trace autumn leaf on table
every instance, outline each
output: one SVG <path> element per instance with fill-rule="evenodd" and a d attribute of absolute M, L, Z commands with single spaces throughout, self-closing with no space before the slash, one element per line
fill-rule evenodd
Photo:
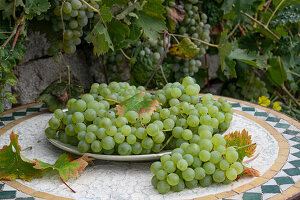
<path fill-rule="evenodd" d="M 251 168 L 244 168 L 242 174 L 240 175 L 245 175 L 255 177 L 259 177 L 260 176 L 260 172 L 258 170 Z"/>
<path fill-rule="evenodd" d="M 54 165 L 46 163 L 36 159 L 34 160 L 34 164 L 35 164 L 34 168 L 39 169 L 45 169 L 50 168 L 58 171 L 60 177 L 65 181 L 69 180 L 69 176 L 74 177 L 78 177 L 79 175 L 91 161 L 91 159 L 86 155 L 83 156 L 75 160 L 73 157 L 65 153 L 58 158 Z"/>
<path fill-rule="evenodd" d="M 179 44 L 174 44 L 170 47 L 169 52 L 172 55 L 178 56 L 185 59 L 191 59 L 197 55 L 199 53 L 200 49 L 188 38 L 184 38 Z"/>
<path fill-rule="evenodd" d="M 148 99 L 144 99 L 144 94 L 146 93 L 141 92 L 122 102 L 118 105 L 117 105 L 115 109 L 117 110 L 118 115 L 122 116 L 128 112 L 129 111 L 136 111 L 140 115 L 144 113 L 149 113 L 150 115 L 156 110 L 156 106 L 160 105 L 161 103 L 156 100 Z"/>
<path fill-rule="evenodd" d="M 38 178 L 42 177 L 42 170 L 35 169 L 33 161 L 23 157 L 20 153 L 21 149 L 20 145 L 18 143 L 18 135 L 17 135 L 13 132 L 11 132 L 10 137 L 10 142 L 9 146 L 5 145 L 0 151 L 0 179 L 10 180 L 14 180 L 18 178 L 19 178 L 25 181 L 31 181 L 33 177 L 34 178 Z"/>
<path fill-rule="evenodd" d="M 226 146 L 233 146 L 237 147 L 237 151 L 239 155 L 239 161 L 241 161 L 242 162 L 245 156 L 250 157 L 248 158 L 252 157 L 255 152 L 257 145 L 258 144 L 252 144 L 252 140 L 251 137 L 245 129 L 244 128 L 241 132 L 239 131 L 232 132 L 227 135 L 224 136 L 224 137 L 226 141 Z"/>

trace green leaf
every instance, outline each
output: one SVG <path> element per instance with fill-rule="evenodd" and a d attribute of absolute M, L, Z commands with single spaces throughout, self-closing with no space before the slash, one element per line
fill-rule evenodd
<path fill-rule="evenodd" d="M 128 45 L 135 43 L 141 35 L 142 33 L 142 32 L 139 27 L 138 27 L 134 24 L 133 24 L 129 26 L 130 32 L 128 38 L 122 41 L 120 41 L 120 43 L 116 46 L 119 48 L 124 48 L 128 47 Z"/>
<path fill-rule="evenodd" d="M 6 99 L 12 103 L 17 103 L 18 102 L 16 98 L 15 99 L 15 95 L 14 97 L 11 92 L 5 91 L 3 93 Z"/>
<path fill-rule="evenodd" d="M 296 5 L 292 6 L 288 6 L 283 9 L 283 10 L 278 13 L 276 17 L 270 24 L 273 27 L 278 25 L 279 24 L 286 25 L 284 24 L 291 23 L 298 23 L 300 20 L 300 2 Z"/>
<path fill-rule="evenodd" d="M 108 33 L 106 29 L 100 21 L 94 26 L 94 27 L 92 31 L 90 33 L 86 38 L 87 42 L 92 43 L 93 43 L 94 47 L 93 50 L 94 54 L 99 55 L 97 56 L 102 55 L 108 52 L 109 50 L 110 49 L 114 51 L 113 43 L 112 42 Z"/>
<path fill-rule="evenodd" d="M 148 99 L 144 99 L 144 93 L 139 93 L 120 103 L 120 105 L 117 105 L 115 109 L 117 110 L 118 114 L 118 115 L 122 116 L 126 114 L 129 111 L 135 111 L 140 114 L 145 113 L 149 113 L 150 115 L 156 110 L 156 106 L 160 105 L 162 103 L 160 103 L 156 100 Z"/>
<path fill-rule="evenodd" d="M 101 7 L 101 12 L 100 10 L 101 15 L 101 19 L 102 18 L 104 22 L 110 22 L 112 20 L 112 16 L 113 18 L 111 11 L 110 13 L 110 8 L 105 6 Z"/>
<path fill-rule="evenodd" d="M 284 83 L 284 82 L 287 78 L 286 72 L 283 66 L 282 61 L 278 58 L 274 57 L 270 59 L 269 60 L 269 65 L 271 66 L 268 70 L 266 74 L 268 79 L 269 79 L 272 84 L 278 87 L 282 87 Z"/>
<path fill-rule="evenodd" d="M 0 151 L 0 179 L 13 180 L 19 178 L 25 181 L 30 181 L 35 177 L 40 178 L 42 175 L 41 170 L 35 169 L 34 167 L 34 163 L 31 161 L 25 158 L 20 154 L 21 148 L 19 144 L 18 143 L 18 135 L 14 134 L 14 132 L 13 131 L 10 135 L 10 142 L 9 146 L 5 145 Z"/>
<path fill-rule="evenodd" d="M 225 57 L 229 56 L 233 48 L 233 44 L 229 43 L 226 36 L 227 35 L 226 31 L 225 31 L 221 33 L 220 41 L 218 49 L 220 57 L 221 63 L 221 68 L 225 75 L 228 76 L 232 75 L 235 77 L 236 77 L 235 68 L 235 62 Z"/>
<path fill-rule="evenodd" d="M 189 38 L 185 38 L 178 44 L 174 44 L 170 47 L 169 52 L 172 55 L 178 56 L 185 59 L 185 58 L 190 59 L 194 58 L 199 52 L 200 50 Z"/>
<path fill-rule="evenodd" d="M 103 0 L 103 2 L 102 0 L 103 4 L 108 6 L 109 7 L 110 7 L 115 4 L 117 4 L 121 6 L 123 6 L 127 4 L 130 0 Z"/>
<path fill-rule="evenodd" d="M 34 160 L 34 164 L 35 164 L 34 168 L 39 169 L 45 169 L 50 168 L 58 171 L 59 175 L 62 179 L 66 181 L 68 180 L 70 176 L 73 177 L 78 177 L 79 173 L 83 172 L 84 168 L 88 165 L 88 163 L 90 160 L 87 155 L 85 155 L 75 160 L 74 159 L 74 158 L 69 155 L 65 153 L 58 158 L 54 165 L 46 163 L 36 159 Z"/>
<path fill-rule="evenodd" d="M 0 113 L 2 113 L 4 111 L 5 107 L 4 101 L 3 98 L 0 98 Z"/>
<path fill-rule="evenodd" d="M 151 39 L 155 40 L 159 38 L 159 33 L 162 33 L 164 29 L 165 30 L 167 29 L 165 25 L 164 21 L 158 20 L 148 15 L 143 12 L 138 12 L 137 15 L 138 15 L 138 19 L 135 19 L 135 21 L 136 25 L 140 27 L 144 32 L 146 36 L 150 39 Z"/>
<path fill-rule="evenodd" d="M 41 15 L 40 14 L 47 11 L 51 6 L 48 0 L 26 0 L 25 9 L 26 18 L 31 19 L 37 15 Z"/>
<path fill-rule="evenodd" d="M 119 49 L 118 47 L 120 43 L 126 39 L 129 35 L 130 31 L 129 27 L 125 24 L 115 19 L 108 25 L 109 34 L 114 45 L 115 49 L 115 50 Z"/>
<path fill-rule="evenodd" d="M 163 1 L 159 0 L 150 0 L 152 1 L 147 1 L 147 2 L 143 8 L 143 12 L 149 16 L 156 18 L 163 21 L 165 20 L 165 16 L 166 10 L 165 6 L 163 5 Z"/>

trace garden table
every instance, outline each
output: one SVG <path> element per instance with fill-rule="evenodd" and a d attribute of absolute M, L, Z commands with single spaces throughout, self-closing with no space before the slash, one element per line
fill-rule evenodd
<path fill-rule="evenodd" d="M 94 166 L 87 167 L 79 178 L 71 179 L 67 182 L 77 193 L 72 193 L 59 179 L 56 174 L 48 174 L 40 179 L 35 179 L 30 182 L 25 182 L 21 180 L 11 181 L 0 181 L 0 199 L 16 199 L 20 200 L 47 199 L 73 199 L 86 200 L 99 199 L 136 200 L 147 199 L 151 200 L 176 199 L 196 199 L 200 200 L 219 199 L 241 199 L 245 200 L 268 199 L 286 199 L 297 195 L 300 191 L 300 123 L 284 114 L 262 106 L 239 100 L 227 98 L 232 104 L 234 111 L 234 116 L 230 126 L 226 133 L 237 130 L 246 129 L 252 136 L 252 140 L 258 144 L 256 152 L 258 156 L 246 165 L 258 169 L 261 173 L 261 177 L 244 177 L 229 185 L 222 185 L 214 184 L 207 188 L 186 189 L 178 193 L 170 192 L 164 195 L 158 193 L 151 184 L 150 162 L 120 162 L 96 160 Z M 48 142 L 43 132 L 51 115 L 43 104 L 35 103 L 18 107 L 7 111 L 0 115 L 0 147 L 9 144 L 9 135 L 12 130 L 19 135 L 19 144 L 24 148 L 32 146 L 31 150 L 22 151 L 23 156 L 31 159 L 35 158 L 47 162 L 52 163 L 64 152 Z"/>

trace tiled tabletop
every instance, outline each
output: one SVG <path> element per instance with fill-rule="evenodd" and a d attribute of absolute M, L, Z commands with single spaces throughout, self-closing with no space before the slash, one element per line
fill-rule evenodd
<path fill-rule="evenodd" d="M 237 200 L 241 199 L 245 200 L 278 199 L 286 199 L 300 192 L 300 129 L 299 131 L 300 124 L 299 122 L 290 118 L 285 115 L 267 108 L 246 102 L 233 99 L 229 99 L 232 103 L 233 109 L 237 112 L 241 112 L 246 113 L 254 117 L 267 123 L 274 128 L 288 141 L 288 145 L 283 147 L 284 152 L 287 156 L 281 160 L 283 167 L 279 167 L 273 166 L 274 172 L 270 175 L 269 179 L 257 178 L 257 186 L 250 185 L 245 187 L 239 193 L 239 190 L 235 190 L 229 191 L 220 195 L 212 196 L 204 198 L 197 198 L 200 199 L 230 199 Z M 0 115 L 0 137 L 5 132 L 15 125 L 16 120 L 23 121 L 28 117 L 40 114 L 46 110 L 45 105 L 35 103 L 10 110 Z M 12 187 L 0 181 L 0 199 L 29 200 L 39 199 L 40 198 L 30 196 L 24 193 L 19 191 Z"/>

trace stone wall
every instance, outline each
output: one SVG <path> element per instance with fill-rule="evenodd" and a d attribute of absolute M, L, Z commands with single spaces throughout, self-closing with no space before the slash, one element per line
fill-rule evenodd
<path fill-rule="evenodd" d="M 59 65 L 52 57 L 48 56 L 46 52 L 50 44 L 45 34 L 41 34 L 37 32 L 28 32 L 29 39 L 24 44 L 26 47 L 26 53 L 21 64 L 13 69 L 18 79 L 16 86 L 12 88 L 8 86 L 6 89 L 18 95 L 17 99 L 20 102 L 17 105 L 35 102 L 35 98 L 50 84 L 54 81 L 59 79 Z M 74 55 L 64 55 L 66 61 L 71 68 L 71 82 L 77 84 L 82 85 L 87 92 L 92 82 L 105 82 L 105 78 L 101 64 L 101 59 L 93 55 L 90 47 L 84 47 L 84 49 L 78 49 Z M 215 79 L 217 69 L 220 63 L 218 56 L 208 56 L 209 68 L 209 75 L 210 79 Z M 121 75 L 124 81 L 128 81 L 130 76 L 129 73 L 130 70 L 128 66 Z M 62 76 L 63 80 L 67 80 L 67 71 L 66 67 L 62 67 Z M 11 108 L 11 104 L 6 101 L 6 109 Z M 205 63 L 204 59 L 201 63 Z"/>

